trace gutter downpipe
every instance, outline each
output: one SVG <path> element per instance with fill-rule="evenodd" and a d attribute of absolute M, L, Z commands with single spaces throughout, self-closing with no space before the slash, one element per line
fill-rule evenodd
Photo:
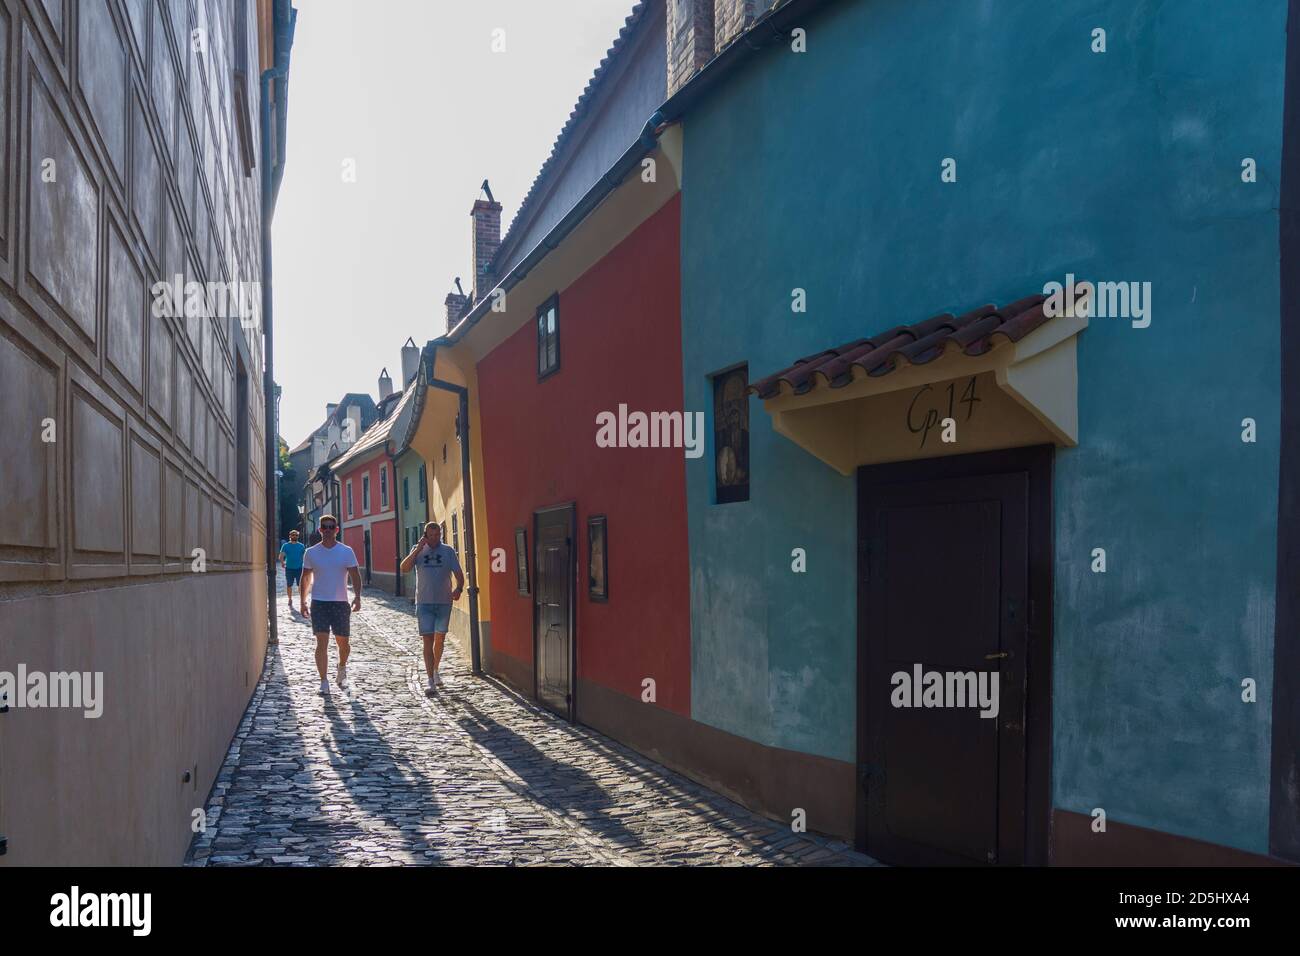
<path fill-rule="evenodd" d="M 471 468 L 468 387 L 435 378 L 433 372 L 436 362 L 436 346 L 430 349 L 427 345 L 428 385 L 458 395 L 459 405 L 462 486 L 463 484 L 464 531 L 466 538 L 466 567 L 469 601 L 472 672 L 474 676 L 483 676 L 480 629 L 474 524 L 474 516 Z"/>
<path fill-rule="evenodd" d="M 401 497 L 399 490 L 397 457 L 388 451 L 387 456 L 389 460 L 391 476 L 390 493 L 392 497 L 394 529 L 395 579 L 395 596 L 402 597 L 403 574 L 401 570 L 402 550 L 400 535 L 401 528 L 397 517 L 403 510 L 400 505 Z"/>
<path fill-rule="evenodd" d="M 261 199 L 261 243 L 262 267 L 261 301 L 264 369 L 263 374 L 264 410 L 266 429 L 266 560 L 268 595 L 268 645 L 278 644 L 276 575 L 278 548 L 278 437 L 274 423 L 273 272 L 271 228 L 276 198 L 283 175 L 284 148 L 287 137 L 287 77 L 297 11 L 285 0 L 277 0 L 272 7 L 273 47 L 276 64 L 261 74 L 259 107 L 260 117 Z M 276 140 L 273 145 L 270 118 L 271 87 L 275 82 Z M 287 6 L 287 15 L 278 15 Z"/>

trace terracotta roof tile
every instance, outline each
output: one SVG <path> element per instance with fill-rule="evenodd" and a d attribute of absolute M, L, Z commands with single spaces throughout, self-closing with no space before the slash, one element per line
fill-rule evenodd
<path fill-rule="evenodd" d="M 1043 311 L 1044 295 L 1036 294 L 1000 307 L 989 304 L 957 316 L 943 313 L 909 326 L 896 326 L 867 339 L 859 339 L 798 360 L 790 366 L 753 383 L 749 390 L 765 400 L 780 395 L 782 383 L 789 386 L 795 394 L 804 394 L 818 385 L 818 375 L 834 389 L 851 383 L 855 367 L 873 377 L 886 375 L 901 365 L 924 365 L 955 349 L 973 357 L 984 354 L 1003 341 L 1016 342 L 1050 319 Z"/>

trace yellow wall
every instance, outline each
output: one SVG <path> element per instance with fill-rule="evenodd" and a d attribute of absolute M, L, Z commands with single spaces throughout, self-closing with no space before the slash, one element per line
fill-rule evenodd
<path fill-rule="evenodd" d="M 429 464 L 426 470 L 431 520 L 447 523 L 449 529 L 451 513 L 462 514 L 464 494 L 461 470 L 461 448 L 455 432 L 455 422 L 459 409 L 459 397 L 456 393 L 429 386 L 424 408 L 410 446 Z M 479 588 L 479 617 L 482 622 L 490 621 L 491 555 L 485 546 L 487 525 L 476 374 L 474 359 L 460 346 L 449 346 L 438 350 L 434 374 L 440 380 L 469 387 L 470 436 L 474 507 L 473 521 L 476 533 L 476 582 Z M 468 616 L 468 590 L 456 605 L 457 610 Z M 443 461 L 443 446 L 447 449 L 447 460 Z M 462 528 L 462 547 L 465 542 Z"/>

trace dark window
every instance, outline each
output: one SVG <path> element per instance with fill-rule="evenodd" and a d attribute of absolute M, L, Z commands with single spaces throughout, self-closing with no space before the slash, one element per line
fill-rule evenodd
<path fill-rule="evenodd" d="M 517 585 L 518 593 L 522 595 L 529 595 L 529 577 L 527 555 L 526 530 L 522 528 L 516 528 L 515 533 L 517 572 Z"/>
<path fill-rule="evenodd" d="M 423 502 L 426 500 L 426 489 L 427 475 L 425 466 L 422 464 L 419 468 L 417 495 L 418 493 L 418 501 Z"/>
<path fill-rule="evenodd" d="M 538 378 L 543 378 L 558 370 L 560 362 L 558 306 L 558 296 L 552 296 L 548 301 L 538 308 L 536 315 L 538 348 Z"/>
<path fill-rule="evenodd" d="M 349 518 L 354 517 L 354 507 L 353 484 L 351 480 L 349 479 L 346 485 L 347 507 L 347 514 Z"/>
<path fill-rule="evenodd" d="M 713 376 L 714 445 L 715 459 L 715 499 L 717 503 L 749 501 L 749 429 L 747 379 L 747 366 L 741 366 Z"/>
<path fill-rule="evenodd" d="M 409 509 L 410 505 L 409 486 L 409 476 L 402 476 L 402 488 L 403 508 L 404 510 Z"/>
<path fill-rule="evenodd" d="M 363 513 L 369 513 L 370 509 L 370 478 L 368 474 L 362 477 L 362 507 Z"/>
<path fill-rule="evenodd" d="M 249 49 L 249 6 L 247 0 L 233 0 L 233 82 L 232 86 L 235 112 L 235 123 L 244 176 L 250 177 L 255 164 L 255 153 L 252 111 L 249 103 L 255 99 L 250 92 L 251 84 L 257 80 L 256 64 L 249 61 L 257 55 L 257 49 Z M 191 38 L 183 38 L 182 43 L 190 46 Z"/>
<path fill-rule="evenodd" d="M 250 500 L 250 433 L 249 410 L 249 380 L 241 358 L 237 361 L 236 382 L 236 474 L 237 500 L 247 508 Z"/>
<path fill-rule="evenodd" d="M 388 474 L 386 466 L 381 466 L 379 471 L 380 481 L 381 510 L 387 509 L 389 505 L 388 482 Z"/>
<path fill-rule="evenodd" d="M 451 541 L 453 549 L 459 554 L 460 550 L 459 543 L 459 532 L 457 515 L 453 513 L 451 520 L 452 536 Z"/>
<path fill-rule="evenodd" d="M 589 598 L 594 601 L 603 602 L 608 601 L 607 518 L 603 514 L 588 518 L 589 558 Z"/>

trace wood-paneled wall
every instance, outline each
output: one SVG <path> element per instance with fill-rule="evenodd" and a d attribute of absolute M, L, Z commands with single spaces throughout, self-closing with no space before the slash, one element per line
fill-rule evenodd
<path fill-rule="evenodd" d="M 153 315 L 151 287 L 156 281 L 260 281 L 260 169 L 245 169 L 236 126 L 234 30 L 246 30 L 253 59 L 246 73 L 253 141 L 257 145 L 258 82 L 256 4 L 215 0 L 0 0 L 0 415 L 6 440 L 0 448 L 0 594 L 112 584 L 121 577 L 190 573 L 193 548 L 204 548 L 209 573 L 264 565 L 265 473 L 260 321 L 246 329 L 236 316 L 183 318 Z M 240 362 L 248 382 L 248 506 L 238 501 L 236 422 Z"/>

